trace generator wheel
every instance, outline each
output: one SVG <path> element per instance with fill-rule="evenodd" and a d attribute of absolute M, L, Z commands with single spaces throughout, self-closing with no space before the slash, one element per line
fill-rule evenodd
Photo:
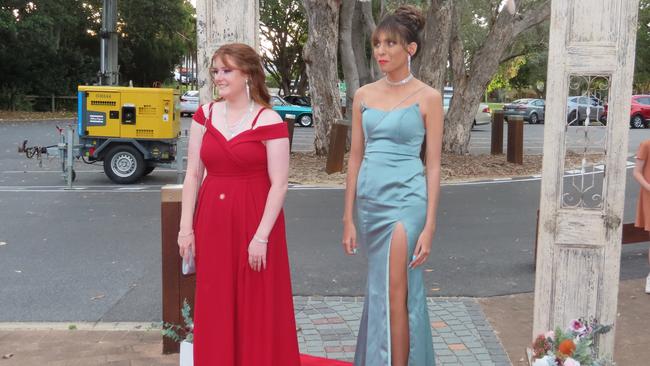
<path fill-rule="evenodd" d="M 136 148 L 130 145 L 119 145 L 110 149 L 104 158 L 104 173 L 114 182 L 120 184 L 130 184 L 134 183 L 143 176 L 146 168 L 146 164 L 142 155 Z"/>

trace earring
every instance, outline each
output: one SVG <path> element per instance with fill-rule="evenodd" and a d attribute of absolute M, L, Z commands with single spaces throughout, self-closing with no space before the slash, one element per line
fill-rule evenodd
<path fill-rule="evenodd" d="M 408 57 L 408 70 L 410 74 L 411 72 L 411 55 L 409 52 Z"/>
<path fill-rule="evenodd" d="M 247 96 L 249 100 L 251 99 L 250 92 L 249 80 L 247 78 L 246 80 L 246 90 Z"/>

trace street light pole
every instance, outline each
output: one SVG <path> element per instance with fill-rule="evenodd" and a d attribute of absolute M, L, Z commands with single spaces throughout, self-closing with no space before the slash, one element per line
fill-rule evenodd
<path fill-rule="evenodd" d="M 99 85 L 118 85 L 119 81 L 118 50 L 117 19 L 117 0 L 103 0 L 102 19 L 102 27 L 100 31 L 100 60 Z"/>

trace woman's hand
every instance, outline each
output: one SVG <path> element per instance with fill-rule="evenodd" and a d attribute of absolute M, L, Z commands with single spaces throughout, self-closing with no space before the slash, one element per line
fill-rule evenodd
<path fill-rule="evenodd" d="M 248 261 L 251 268 L 255 271 L 261 271 L 262 269 L 266 269 L 266 263 L 267 243 L 263 243 L 253 238 L 250 242 L 248 248 L 248 255 L 249 253 Z"/>
<path fill-rule="evenodd" d="M 181 257 L 185 258 L 190 255 L 194 256 L 195 252 L 195 239 L 193 233 L 184 234 L 179 232 L 177 241 L 179 248 L 179 253 Z"/>
<path fill-rule="evenodd" d="M 433 238 L 433 232 L 430 230 L 423 230 L 418 239 L 416 247 L 414 253 L 413 259 L 409 265 L 412 269 L 417 267 L 424 263 L 428 258 L 431 251 L 432 242 Z"/>
<path fill-rule="evenodd" d="M 356 228 L 352 220 L 344 220 L 344 226 L 342 242 L 345 251 L 347 255 L 352 255 L 357 253 Z"/>

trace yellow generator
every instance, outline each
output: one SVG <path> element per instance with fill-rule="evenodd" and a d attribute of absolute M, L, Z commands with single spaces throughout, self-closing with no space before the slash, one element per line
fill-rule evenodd
<path fill-rule="evenodd" d="M 167 165 L 175 160 L 177 141 L 180 135 L 179 92 L 173 89 L 102 86 L 78 86 L 78 124 L 77 129 L 79 137 L 80 154 L 91 162 L 103 161 L 105 174 L 114 182 L 124 184 L 134 183 L 140 178 L 152 172 L 156 166 Z"/>

